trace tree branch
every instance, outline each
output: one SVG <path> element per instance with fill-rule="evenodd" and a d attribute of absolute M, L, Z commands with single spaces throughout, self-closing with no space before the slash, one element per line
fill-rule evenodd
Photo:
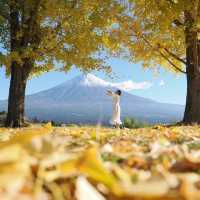
<path fill-rule="evenodd" d="M 187 74 L 187 73 L 188 72 L 184 71 L 175 65 L 166 55 L 159 51 L 160 55 L 165 59 L 167 60 L 170 65 L 171 63 L 172 68 L 173 67 L 178 71 L 182 73 Z"/>
<path fill-rule="evenodd" d="M 55 28 L 56 32 L 58 33 L 62 27 L 62 23 L 60 21 Z M 74 9 L 76 6 L 78 2 L 77 0 L 74 0 L 71 6 L 71 9 Z M 66 17 L 62 20 L 68 20 L 73 16 L 70 15 Z"/>
<path fill-rule="evenodd" d="M 177 27 L 184 26 L 184 22 L 183 24 L 180 20 L 176 19 L 172 22 L 172 23 L 176 25 Z"/>
<path fill-rule="evenodd" d="M 196 0 L 194 7 L 194 18 L 196 22 L 198 15 L 199 17 L 200 5 L 200 0 Z"/>
<path fill-rule="evenodd" d="M 171 0 L 167 0 L 168 2 L 172 4 L 176 4 L 175 1 Z"/>
<path fill-rule="evenodd" d="M 151 48 L 159 53 L 172 67 L 178 71 L 184 74 L 188 74 L 186 73 L 188 72 L 184 71 L 175 65 L 168 57 L 157 48 L 155 48 L 142 34 L 142 37 L 141 37 Z"/>
<path fill-rule="evenodd" d="M 36 26 L 37 22 L 36 24 L 39 9 L 41 2 L 41 0 L 35 0 L 35 1 L 31 8 L 30 9 L 28 19 L 25 19 L 24 13 L 22 16 L 23 16 L 23 20 L 22 25 L 23 23 L 22 28 L 24 24 L 25 25 L 23 37 L 21 38 L 21 42 L 23 46 L 27 46 L 29 42 L 30 43 L 34 41 L 33 40 L 37 34 L 35 28 L 36 30 Z"/>
<path fill-rule="evenodd" d="M 199 0 L 198 12 L 198 17 L 200 17 L 200 2 Z"/>
<path fill-rule="evenodd" d="M 0 12 L 0 16 L 6 20 L 9 20 L 10 16 L 9 18 L 9 14 L 5 13 L 4 14 L 1 10 Z"/>
<path fill-rule="evenodd" d="M 175 54 L 170 51 L 166 48 L 165 47 L 163 48 L 165 51 L 166 52 L 174 58 L 182 63 L 186 65 L 186 62 Z"/>

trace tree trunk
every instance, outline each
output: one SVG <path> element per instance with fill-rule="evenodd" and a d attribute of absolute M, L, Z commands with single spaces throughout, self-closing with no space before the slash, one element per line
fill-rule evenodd
<path fill-rule="evenodd" d="M 186 68 L 187 74 L 187 90 L 186 105 L 183 122 L 187 124 L 196 123 L 200 123 L 200 45 L 198 39 L 197 30 L 196 32 L 193 26 L 194 26 L 193 20 L 190 14 L 189 13 L 185 13 L 186 21 L 187 25 L 188 25 L 185 30 L 186 44 L 186 54 L 187 70 Z"/>
<path fill-rule="evenodd" d="M 187 91 L 186 104 L 184 116 L 183 122 L 187 124 L 196 123 L 200 123 L 200 73 L 198 74 L 196 74 L 192 71 L 188 69 L 187 80 Z"/>
<path fill-rule="evenodd" d="M 9 93 L 8 106 L 8 112 L 6 122 L 6 126 L 9 127 L 19 127 L 23 126 L 24 122 L 24 110 L 25 96 L 25 92 L 28 75 L 28 70 L 25 68 L 21 66 L 16 66 L 18 65 L 14 62 L 13 61 L 11 68 L 11 76 Z"/>
<path fill-rule="evenodd" d="M 15 59 L 11 60 L 11 75 L 9 92 L 8 103 L 8 112 L 6 122 L 5 126 L 9 127 L 21 127 L 24 123 L 24 114 L 25 94 L 26 84 L 34 62 L 31 58 L 21 58 L 22 62 L 18 63 Z M 23 32 L 22 27 L 20 23 L 20 16 L 19 11 L 16 5 L 18 5 L 18 4 L 17 0 L 13 0 L 10 4 L 10 45 L 11 53 L 17 53 L 19 57 L 20 56 L 21 50 L 27 47 L 30 38 L 29 34 L 25 34 L 25 35 L 21 37 L 17 36 L 19 32 Z"/>

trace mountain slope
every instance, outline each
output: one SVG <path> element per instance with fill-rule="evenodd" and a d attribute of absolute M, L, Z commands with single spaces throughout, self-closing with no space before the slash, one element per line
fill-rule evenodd
<path fill-rule="evenodd" d="M 105 81 L 90 74 L 86 76 L 79 76 L 55 87 L 35 94 L 26 96 L 26 115 L 30 118 L 37 118 L 40 120 L 53 120 L 57 122 L 72 123 L 107 123 L 112 113 L 112 102 L 110 97 L 106 95 L 106 90 L 109 89 L 116 90 L 113 84 Z M 179 105 L 159 103 L 155 101 L 145 98 L 133 95 L 126 92 L 124 92 L 121 98 L 122 118 L 126 116 L 139 118 L 140 119 L 152 123 L 165 122 L 163 123 L 173 122 L 181 119 L 183 114 L 184 107 Z M 6 109 L 6 101 L 0 101 L 0 110 Z"/>

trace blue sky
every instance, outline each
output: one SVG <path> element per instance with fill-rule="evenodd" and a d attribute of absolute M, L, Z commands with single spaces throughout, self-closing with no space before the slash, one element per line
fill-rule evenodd
<path fill-rule="evenodd" d="M 139 83 L 144 81 L 150 83 L 151 87 L 144 89 L 136 89 L 129 91 L 130 93 L 144 97 L 153 99 L 157 101 L 162 102 L 181 104 L 185 104 L 186 86 L 186 79 L 184 75 L 180 75 L 178 76 L 172 73 L 162 69 L 159 70 L 159 73 L 155 73 L 155 71 L 148 69 L 144 70 L 140 64 L 133 64 L 119 59 L 113 58 L 108 61 L 112 68 L 114 78 L 110 78 L 106 75 L 101 72 L 94 72 L 95 75 L 107 81 L 114 82 L 123 82 L 129 80 Z M 28 82 L 27 91 L 26 89 L 26 94 L 30 94 L 50 88 L 63 82 L 71 79 L 76 76 L 82 73 L 74 68 L 67 73 L 57 72 L 51 72 L 44 74 L 39 77 L 34 78 Z M 9 80 L 5 76 L 4 70 L 0 67 L 0 99 L 6 99 L 8 95 L 9 84 Z"/>

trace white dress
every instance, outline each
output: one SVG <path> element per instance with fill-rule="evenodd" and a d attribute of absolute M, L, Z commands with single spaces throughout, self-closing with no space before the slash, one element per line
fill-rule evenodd
<path fill-rule="evenodd" d="M 113 92 L 110 92 L 109 95 L 112 96 L 113 102 L 113 108 L 112 117 L 110 121 L 111 124 L 114 125 L 118 125 L 122 124 L 120 117 L 120 111 L 121 113 L 120 109 L 121 111 L 120 106 L 120 96 L 117 94 Z"/>

